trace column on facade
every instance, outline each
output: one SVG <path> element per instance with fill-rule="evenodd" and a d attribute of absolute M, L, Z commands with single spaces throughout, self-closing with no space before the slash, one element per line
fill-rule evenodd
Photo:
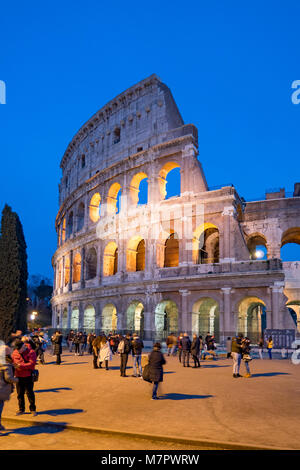
<path fill-rule="evenodd" d="M 220 238 L 220 262 L 230 262 L 235 260 L 235 249 L 234 242 L 235 244 L 234 229 L 234 220 L 236 209 L 232 206 L 228 206 L 224 208 L 222 215 L 224 221 L 223 226 L 223 230 L 222 235 Z"/>
<path fill-rule="evenodd" d="M 161 295 L 154 292 L 153 286 L 148 286 L 148 290 L 146 291 L 145 296 L 144 313 L 143 311 L 144 319 L 144 341 L 150 341 L 154 340 L 155 336 L 155 309 L 158 302 L 161 297 Z"/>
<path fill-rule="evenodd" d="M 103 244 L 101 240 L 99 240 L 97 244 L 97 270 L 96 275 L 98 282 L 99 286 L 101 284 L 102 276 L 103 255 Z"/>
<path fill-rule="evenodd" d="M 183 290 L 179 290 L 179 292 L 181 296 L 181 315 L 179 316 L 178 323 L 178 327 L 180 331 L 185 332 L 191 334 L 192 330 L 192 316 L 189 310 L 189 297 L 191 293 L 191 292 L 186 289 L 181 289 Z"/>
<path fill-rule="evenodd" d="M 65 286 L 65 256 L 63 256 L 62 261 L 62 271 L 61 280 L 62 286 L 61 284 L 62 290 L 63 290 Z"/>
<path fill-rule="evenodd" d="M 78 305 L 79 311 L 79 316 L 78 329 L 81 330 L 83 329 L 84 325 L 84 307 L 83 302 L 79 302 L 79 307 Z"/>
<path fill-rule="evenodd" d="M 86 252 L 85 247 L 82 247 L 81 250 L 81 261 L 80 284 L 81 289 L 83 289 L 85 286 L 85 250 Z"/>
<path fill-rule="evenodd" d="M 72 303 L 70 302 L 68 302 L 67 317 L 67 328 L 69 329 L 71 328 L 71 324 L 72 310 Z"/>
<path fill-rule="evenodd" d="M 73 250 L 70 250 L 69 259 L 69 265 L 70 263 L 69 272 L 69 279 L 68 290 L 71 291 L 72 291 L 73 275 Z"/>
<path fill-rule="evenodd" d="M 271 292 L 272 324 L 272 328 L 275 329 L 282 329 L 283 325 L 283 317 L 285 313 L 282 309 L 283 304 L 285 308 L 285 303 L 282 298 L 283 294 L 284 283 L 279 282 L 272 286 L 271 287 Z"/>
<path fill-rule="evenodd" d="M 223 294 L 223 315 L 222 328 L 220 323 L 220 333 L 222 335 L 224 342 L 228 336 L 232 336 L 235 332 L 235 326 L 233 323 L 231 300 L 232 291 L 231 287 L 223 287 L 225 288 L 221 288 L 221 290 Z M 220 322 L 221 322 L 221 316 L 220 318 Z"/>

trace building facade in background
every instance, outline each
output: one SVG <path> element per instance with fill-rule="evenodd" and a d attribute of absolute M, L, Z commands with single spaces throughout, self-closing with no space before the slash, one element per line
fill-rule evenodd
<path fill-rule="evenodd" d="M 156 75 L 152 75 L 119 95 L 88 120 L 72 139 L 61 161 L 62 176 L 59 188 L 59 209 L 56 220 L 58 246 L 53 258 L 54 278 L 53 313 L 52 326 L 67 329 L 111 332 L 138 331 L 145 340 L 163 339 L 171 332 L 185 331 L 205 335 L 210 331 L 220 343 L 236 332 L 243 332 L 256 342 L 265 329 L 296 329 L 300 322 L 300 262 L 282 263 L 281 247 L 289 243 L 300 243 L 300 185 L 296 184 L 294 194 L 286 195 L 284 190 L 267 193 L 264 200 L 248 202 L 241 198 L 232 184 L 209 189 L 198 156 L 198 135 L 195 125 L 184 123 L 170 91 Z M 169 177 L 177 173 L 178 194 L 169 198 Z"/>

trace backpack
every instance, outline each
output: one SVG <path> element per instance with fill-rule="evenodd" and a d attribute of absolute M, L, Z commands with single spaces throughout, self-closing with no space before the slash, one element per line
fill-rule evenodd
<path fill-rule="evenodd" d="M 118 352 L 122 354 L 123 352 L 124 354 L 125 347 L 125 343 L 123 339 L 119 344 L 117 350 Z"/>

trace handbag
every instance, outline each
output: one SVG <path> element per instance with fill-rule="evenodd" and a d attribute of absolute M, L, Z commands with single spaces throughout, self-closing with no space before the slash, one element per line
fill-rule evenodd
<path fill-rule="evenodd" d="M 242 358 L 245 362 L 250 362 L 252 359 L 252 357 L 248 354 L 244 354 Z"/>
<path fill-rule="evenodd" d="M 37 382 L 39 378 L 39 371 L 35 369 L 36 370 L 32 370 L 31 374 L 32 380 L 33 382 Z"/>
<path fill-rule="evenodd" d="M 143 370 L 143 375 L 142 373 L 143 380 L 151 383 L 153 381 L 150 378 L 150 368 L 149 364 L 146 364 Z"/>

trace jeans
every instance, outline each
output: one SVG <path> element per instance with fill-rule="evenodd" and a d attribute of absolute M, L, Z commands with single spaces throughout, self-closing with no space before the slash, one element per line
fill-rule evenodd
<path fill-rule="evenodd" d="M 240 354 L 236 352 L 232 352 L 231 354 L 233 359 L 233 374 L 237 375 L 238 374 L 239 374 L 240 367 L 241 361 L 241 354 Z"/>
<path fill-rule="evenodd" d="M 69 341 L 69 352 L 72 352 L 73 342 L 71 341 Z"/>
<path fill-rule="evenodd" d="M 177 346 L 178 345 L 173 345 L 171 351 L 171 355 L 174 356 L 176 354 Z"/>
<path fill-rule="evenodd" d="M 19 377 L 19 381 L 16 385 L 18 402 L 19 406 L 19 411 L 25 412 L 25 391 L 28 398 L 30 406 L 29 407 L 30 411 L 36 411 L 35 400 L 35 396 L 33 390 L 33 384 L 32 377 L 31 376 L 27 377 Z"/>
<path fill-rule="evenodd" d="M 269 359 L 272 359 L 272 348 L 268 348 Z"/>
<path fill-rule="evenodd" d="M 259 355 L 260 359 L 263 359 L 263 351 L 260 347 L 259 351 Z"/>
<path fill-rule="evenodd" d="M 133 366 L 133 375 L 136 376 L 139 374 L 140 375 L 142 375 L 141 357 L 141 356 L 142 355 L 134 355 L 133 357 L 134 361 Z M 138 369 L 138 373 L 137 375 L 137 371 Z"/>
<path fill-rule="evenodd" d="M 1 417 L 4 405 L 4 401 L 2 400 L 0 400 L 0 426 L 1 424 Z"/>
<path fill-rule="evenodd" d="M 153 385 L 152 398 L 157 398 L 157 394 L 159 382 L 154 382 Z"/>
<path fill-rule="evenodd" d="M 249 364 L 249 362 L 245 361 L 243 362 L 245 362 L 245 366 L 247 374 L 251 374 Z"/>
<path fill-rule="evenodd" d="M 187 362 L 187 366 L 189 366 L 189 362 L 190 352 L 188 351 L 183 350 L 183 366 L 185 366 L 186 365 L 186 361 Z"/>
<path fill-rule="evenodd" d="M 121 353 L 121 359 L 120 370 L 120 374 L 121 376 L 125 376 L 126 374 L 126 369 L 128 358 L 128 354 L 126 353 Z"/>

